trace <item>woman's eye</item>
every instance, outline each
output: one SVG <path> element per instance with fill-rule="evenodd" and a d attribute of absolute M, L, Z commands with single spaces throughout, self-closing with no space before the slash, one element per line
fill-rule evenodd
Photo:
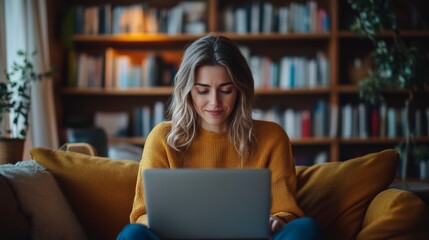
<path fill-rule="evenodd" d="M 228 94 L 232 93 L 232 90 L 220 90 L 220 93 L 224 94 Z"/>
<path fill-rule="evenodd" d="M 199 93 L 197 94 L 203 95 L 207 94 L 210 92 L 206 90 L 202 90 L 197 92 Z"/>

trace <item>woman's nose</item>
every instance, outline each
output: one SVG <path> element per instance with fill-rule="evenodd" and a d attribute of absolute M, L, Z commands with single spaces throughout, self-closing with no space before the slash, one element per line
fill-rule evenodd
<path fill-rule="evenodd" d="M 210 105 L 215 106 L 217 106 L 219 103 L 219 96 L 217 92 L 214 92 L 210 94 L 210 101 L 209 99 Z"/>

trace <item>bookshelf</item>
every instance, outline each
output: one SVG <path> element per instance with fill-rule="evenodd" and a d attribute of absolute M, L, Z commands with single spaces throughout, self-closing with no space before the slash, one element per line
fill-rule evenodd
<path fill-rule="evenodd" d="M 209 0 L 202 0 L 204 7 L 203 15 L 198 16 L 196 33 L 173 32 L 147 32 L 127 33 L 95 32 L 85 33 L 81 30 L 71 36 L 76 70 L 78 55 L 84 53 L 99 57 L 106 63 L 106 52 L 112 49 L 117 56 L 124 55 L 129 57 L 128 61 L 137 65 L 144 61 L 148 53 L 156 53 L 164 60 L 176 66 L 180 63 L 181 55 L 186 45 L 207 33 L 222 34 L 234 40 L 248 56 L 249 64 L 256 66 L 267 65 L 269 70 L 260 75 L 263 82 L 267 75 L 274 79 L 256 86 L 257 102 L 256 117 L 272 120 L 285 124 L 286 111 L 291 114 L 289 119 L 295 119 L 293 128 L 308 120 L 303 120 L 310 114 L 309 122 L 305 123 L 310 132 L 303 135 L 297 134 L 291 138 L 295 155 L 301 164 L 313 164 L 313 159 L 319 157 L 328 161 L 339 161 L 367 153 L 393 147 L 402 140 L 399 132 L 389 138 L 386 134 L 370 133 L 370 109 L 379 114 L 379 109 L 363 107 L 365 113 L 366 133 L 362 135 L 353 132 L 364 131 L 358 127 L 345 135 L 343 131 L 346 116 L 357 122 L 359 110 L 359 91 L 355 75 L 363 72 L 353 72 L 357 59 L 364 68 L 372 46 L 347 29 L 352 13 L 346 1 L 336 0 L 303 1 L 299 0 L 291 1 Z M 102 85 L 79 87 L 77 77 L 80 73 L 70 74 L 70 68 L 63 71 L 64 78 L 59 82 L 57 94 L 60 112 L 57 123 L 61 129 L 92 124 L 95 112 L 127 112 L 130 116 L 128 136 L 111 136 L 110 141 L 144 145 L 144 137 L 133 134 L 136 121 L 134 109 L 143 106 L 152 106 L 157 102 L 168 103 L 172 91 L 168 83 L 131 87 L 107 87 Z M 298 22 L 308 20 L 300 18 L 286 30 L 280 23 L 269 24 L 262 20 L 257 24 L 250 20 L 256 16 L 246 17 L 246 13 L 252 13 L 252 8 L 262 8 L 269 12 L 273 11 L 279 17 L 270 20 L 282 19 L 285 7 L 290 10 L 289 14 L 293 15 L 292 8 L 301 9 L 306 6 L 314 12 L 314 6 L 310 4 L 316 4 L 316 22 L 303 31 Z M 402 33 L 407 41 L 417 40 L 429 47 L 429 29 L 419 22 L 411 24 L 410 15 L 406 13 L 399 16 L 405 20 Z M 421 110 L 423 131 L 415 138 L 418 143 L 429 144 L 429 108 L 427 90 L 415 97 L 416 108 Z M 68 10 L 73 6 L 79 6 L 81 11 L 86 8 L 108 6 L 113 15 L 115 7 L 134 6 L 138 1 L 128 1 L 100 0 L 86 1 L 74 0 L 68 2 Z M 145 1 L 145 10 L 152 8 L 168 12 L 187 1 L 174 0 L 164 1 L 153 1 Z M 282 78 L 289 60 L 304 69 L 299 75 L 296 69 L 294 84 L 282 83 Z M 386 108 L 397 110 L 401 108 L 401 96 L 406 95 L 400 91 L 387 91 L 388 104 Z M 429 24 L 428 14 L 429 4 L 425 1 L 417 1 L 424 12 L 423 19 Z M 64 60 L 70 67 L 69 52 L 63 46 Z M 348 104 L 352 106 L 350 115 L 344 115 L 344 107 Z M 106 79 L 105 71 L 100 78 L 102 82 Z M 389 37 L 391 33 L 382 33 L 381 37 Z M 266 30 L 265 25 L 276 26 Z M 230 19 L 242 19 L 237 21 L 230 22 Z M 205 30 L 199 33 L 202 24 Z M 316 120 L 317 110 L 321 115 Z M 269 3 L 268 8 L 262 3 Z M 320 121 L 325 123 L 320 128 Z"/>

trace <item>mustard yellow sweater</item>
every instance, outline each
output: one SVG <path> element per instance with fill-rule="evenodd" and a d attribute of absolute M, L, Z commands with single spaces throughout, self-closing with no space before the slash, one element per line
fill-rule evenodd
<path fill-rule="evenodd" d="M 272 201 L 271 214 L 278 216 L 290 221 L 297 217 L 303 216 L 303 213 L 296 203 L 296 181 L 295 168 L 292 156 L 291 145 L 288 137 L 284 130 L 278 125 L 274 123 L 262 121 L 254 121 L 254 130 L 257 141 L 253 144 L 252 155 L 250 159 L 244 163 L 244 168 L 270 168 L 272 176 Z M 166 137 L 171 128 L 170 122 L 163 122 L 156 126 L 151 132 L 146 140 L 142 157 L 139 169 L 139 173 L 144 169 L 151 168 L 241 168 L 241 162 L 237 153 L 228 138 L 227 133 L 216 133 L 210 132 L 200 129 L 189 150 L 185 152 L 178 152 L 169 147 L 166 141 Z M 130 215 L 130 219 L 131 223 L 141 223 L 147 225 L 147 221 L 146 210 L 144 200 L 144 191 L 142 185 L 142 175 L 138 174 L 135 196 L 132 211 Z"/>

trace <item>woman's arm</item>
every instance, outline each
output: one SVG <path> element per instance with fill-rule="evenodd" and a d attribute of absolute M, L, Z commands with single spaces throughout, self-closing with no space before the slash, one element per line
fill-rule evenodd
<path fill-rule="evenodd" d="M 264 133 L 262 136 L 264 144 L 268 152 L 268 160 L 267 164 L 271 171 L 272 177 L 272 215 L 280 218 L 287 222 L 289 222 L 298 217 L 305 216 L 297 204 L 296 199 L 297 191 L 296 189 L 297 183 L 295 166 L 292 155 L 292 147 L 289 138 L 284 130 L 278 125 L 273 123 L 273 124 L 264 127 Z"/>
<path fill-rule="evenodd" d="M 144 169 L 155 168 L 169 168 L 168 160 L 167 156 L 168 146 L 166 143 L 165 137 L 169 130 L 168 129 L 169 125 L 165 123 L 161 123 L 154 128 L 149 135 L 146 140 L 142 156 L 139 167 L 139 173 L 137 177 L 134 200 L 132 210 L 130 216 L 130 223 L 139 223 L 147 225 L 147 220 L 146 209 L 144 199 L 143 178 L 142 174 Z"/>

